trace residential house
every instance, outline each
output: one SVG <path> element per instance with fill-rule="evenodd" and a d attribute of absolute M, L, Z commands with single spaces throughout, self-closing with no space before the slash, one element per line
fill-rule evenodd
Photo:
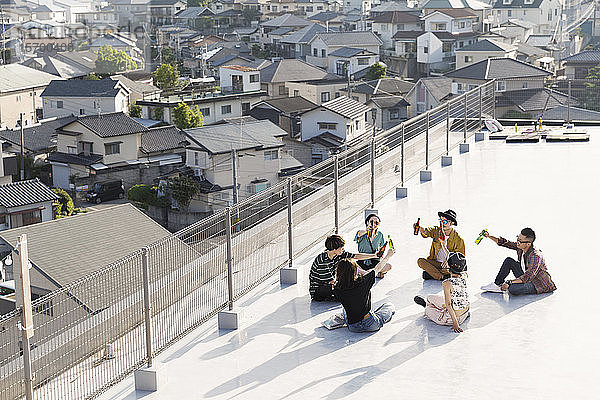
<path fill-rule="evenodd" d="M 532 23 L 534 29 L 534 33 L 543 34 L 552 34 L 561 19 L 563 6 L 561 0 L 497 0 L 493 6 L 493 21 L 498 24 L 502 24 L 513 18 L 517 18 Z"/>
<path fill-rule="evenodd" d="M 476 42 L 468 46 L 455 50 L 456 58 L 456 68 L 458 69 L 470 64 L 471 64 L 490 58 L 509 58 L 516 59 L 517 53 L 517 47 L 500 42 L 488 39 L 484 39 Z"/>
<path fill-rule="evenodd" d="M 227 123 L 186 130 L 185 132 L 189 143 L 186 148 L 186 165 L 191 168 L 201 183 L 201 192 L 189 205 L 189 211 L 210 212 L 219 210 L 230 205 L 233 200 L 233 174 L 232 151 L 235 150 L 238 191 L 238 199 L 243 199 L 264 190 L 280 181 L 281 164 L 283 143 L 281 139 L 288 133 L 267 119 L 239 124 Z"/>
<path fill-rule="evenodd" d="M 529 112 L 544 110 L 544 102 L 539 99 L 554 99 L 558 101 L 551 105 L 566 104 L 566 96 L 555 93 L 544 87 L 545 78 L 553 74 L 550 72 L 524 62 L 509 58 L 491 58 L 475 63 L 445 74 L 445 76 L 453 80 L 453 93 L 461 93 L 474 88 L 491 80 L 495 80 L 496 90 L 496 113 L 501 117 L 511 110 L 521 113 L 525 110 Z"/>
<path fill-rule="evenodd" d="M 358 10 L 362 13 L 368 14 L 373 6 L 373 0 L 343 0 L 343 9 L 344 13 L 354 9 Z"/>
<path fill-rule="evenodd" d="M 57 129 L 57 150 L 47 158 L 52 167 L 53 186 L 69 189 L 74 180 L 74 186 L 91 185 L 98 180 L 122 179 L 126 189 L 138 183 L 152 184 L 156 177 L 182 164 L 184 149 L 184 138 L 180 131 L 172 127 L 147 128 L 124 113 L 111 113 L 105 114 L 79 117 Z"/>
<path fill-rule="evenodd" d="M 345 95 L 344 91 L 347 87 L 349 83 L 346 78 L 333 78 L 331 79 L 326 79 L 306 80 L 295 82 L 285 82 L 286 91 L 290 96 L 295 97 L 300 96 L 318 105 L 320 105 L 333 99 Z"/>
<path fill-rule="evenodd" d="M 192 28 L 199 29 L 205 29 L 211 27 L 212 23 L 211 19 L 212 19 L 216 13 L 207 7 L 189 7 L 182 10 L 175 14 L 174 19 L 174 24 L 182 24 Z"/>
<path fill-rule="evenodd" d="M 148 21 L 149 13 L 149 9 L 148 7 L 150 0 L 109 0 L 109 3 L 113 5 L 115 11 L 118 17 L 118 22 L 119 26 L 138 26 L 142 23 Z"/>
<path fill-rule="evenodd" d="M 476 25 L 473 30 L 482 31 L 489 30 L 483 26 L 484 21 L 488 21 L 488 25 L 491 14 L 491 5 L 484 1 L 474 0 L 428 0 L 422 7 L 423 14 L 426 15 L 439 11 L 447 14 L 453 12 L 458 12 L 462 13 L 467 12 L 471 13 L 477 16 Z"/>
<path fill-rule="evenodd" d="M 328 55 L 343 47 L 359 48 L 379 55 L 382 42 L 372 31 L 355 31 L 353 32 L 329 32 L 317 33 L 313 39 L 308 44 L 312 50 L 310 55 L 306 55 L 306 61 L 318 67 L 327 68 L 329 64 L 329 60 Z"/>
<path fill-rule="evenodd" d="M 242 93 L 246 92 L 261 91 L 260 73 L 258 69 L 250 67 L 235 65 L 221 66 L 219 76 L 220 76 L 221 90 L 225 92 L 235 92 Z"/>
<path fill-rule="evenodd" d="M 600 50 L 586 50 L 565 58 L 561 60 L 561 69 L 564 69 L 563 75 L 569 79 L 586 79 L 589 74 L 591 69 L 600 66 Z"/>
<path fill-rule="evenodd" d="M 368 69 L 372 65 L 379 62 L 379 54 L 361 48 L 347 47 L 341 47 L 328 54 L 328 66 L 327 71 L 342 77 L 353 76 Z"/>
<path fill-rule="evenodd" d="M 56 76 L 21 65 L 17 64 L 8 64 L 6 65 L 0 65 L 0 129 L 5 128 L 12 128 L 16 126 L 22 115 L 24 122 L 24 126 L 27 127 L 37 122 L 42 114 L 42 103 L 41 94 L 50 82 L 57 79 Z"/>
<path fill-rule="evenodd" d="M 55 6 L 62 8 L 66 11 L 65 17 L 68 24 L 77 24 L 77 15 L 80 14 L 91 11 L 96 11 L 102 13 L 104 18 L 105 15 L 108 21 L 109 17 L 111 20 L 117 17 L 109 16 L 105 11 L 103 14 L 102 9 L 99 9 L 97 4 L 94 4 L 94 0 L 53 0 Z"/>
<path fill-rule="evenodd" d="M 554 68 L 547 68 L 543 67 L 536 62 L 536 60 L 549 56 L 550 52 L 540 48 L 529 45 L 525 43 L 517 43 L 517 59 L 549 70 Z"/>
<path fill-rule="evenodd" d="M 154 25 L 160 26 L 161 25 L 169 25 L 174 23 L 177 13 L 178 13 L 186 8 L 187 2 L 182 0 L 150 0 L 147 5 L 150 15 L 150 22 Z"/>
<path fill-rule="evenodd" d="M 53 209 L 52 202 L 59 197 L 37 178 L 35 179 L 4 184 L 0 185 L 0 231 L 53 220 Z"/>
<path fill-rule="evenodd" d="M 113 33 L 108 33 L 93 40 L 90 44 L 90 51 L 96 53 L 97 53 L 100 48 L 104 46 L 109 46 L 118 51 L 123 51 L 128 55 L 139 65 L 143 65 L 144 62 L 143 51 L 139 49 L 134 41 L 122 35 L 118 35 Z M 104 71 L 97 71 L 101 73 Z"/>
<path fill-rule="evenodd" d="M 311 25 L 311 22 L 291 14 L 285 14 L 264 22 L 260 23 L 259 27 L 260 31 L 259 43 L 265 47 L 270 48 L 276 45 L 273 40 L 273 35 L 277 39 L 281 39 L 281 36 L 298 30 L 306 26 Z"/>
<path fill-rule="evenodd" d="M 389 1 L 385 2 L 381 2 L 379 5 L 371 7 L 369 14 L 371 17 L 375 17 L 379 16 L 383 14 L 394 12 L 408 12 L 406 11 L 413 12 L 417 10 L 414 8 L 408 7 L 408 3 L 405 1 Z"/>
<path fill-rule="evenodd" d="M 92 51 L 67 51 L 65 52 L 57 52 L 53 57 L 60 61 L 72 66 L 73 69 L 85 71 L 89 74 L 95 70 L 95 63 L 97 59 L 98 55 Z"/>
<path fill-rule="evenodd" d="M 532 34 L 526 39 L 525 43 L 531 46 L 537 47 L 544 50 L 548 51 L 552 51 L 555 47 L 553 43 L 554 38 L 552 34 Z"/>
<path fill-rule="evenodd" d="M 217 14 L 221 13 L 225 11 L 234 10 L 235 4 L 235 0 L 215 0 L 217 1 L 210 2 L 209 6 L 214 13 Z"/>
<path fill-rule="evenodd" d="M 326 28 L 326 31 L 341 31 L 344 26 L 344 15 L 338 12 L 332 11 L 321 11 L 306 18 L 312 22 L 317 23 Z"/>
<path fill-rule="evenodd" d="M 280 55 L 285 58 L 302 58 L 311 54 L 309 43 L 315 36 L 318 33 L 327 32 L 327 28 L 317 23 L 311 23 L 311 24 L 281 38 L 280 43 Z"/>
<path fill-rule="evenodd" d="M 406 98 L 410 104 L 408 112 L 409 118 L 416 116 L 436 107 L 440 104 L 448 100 L 454 95 L 452 91 L 452 79 L 445 77 L 427 77 L 419 79 L 411 90 L 407 93 Z"/>
<path fill-rule="evenodd" d="M 163 91 L 150 83 L 146 83 L 142 81 L 135 81 L 123 75 L 119 74 L 110 77 L 110 79 L 120 82 L 129 92 L 129 100 L 130 104 L 135 104 L 138 100 L 153 99 L 158 99 Z"/>
<path fill-rule="evenodd" d="M 92 9 L 86 8 L 71 11 L 71 13 L 75 18 L 74 23 L 83 24 L 89 27 L 105 27 L 118 26 L 119 22 L 119 17 L 113 5 L 109 5 L 101 8 L 96 8 Z"/>
<path fill-rule="evenodd" d="M 90 71 L 86 69 L 81 69 L 74 65 L 64 62 L 53 56 L 45 55 L 44 56 L 31 58 L 23 62 L 22 65 L 54 75 L 61 78 L 67 79 L 80 78 L 84 77 L 90 73 Z"/>
<path fill-rule="evenodd" d="M 525 42 L 530 35 L 534 33 L 536 25 L 531 22 L 516 18 L 509 18 L 509 19 L 499 25 L 499 26 L 490 28 L 490 31 L 498 33 L 507 38 L 511 39 L 511 44 L 514 44 L 516 41 Z"/>
<path fill-rule="evenodd" d="M 58 7 L 52 4 L 47 5 L 43 4 L 33 9 L 31 12 L 32 19 L 40 21 L 53 21 L 59 23 L 66 23 L 66 10 L 60 7 Z"/>
<path fill-rule="evenodd" d="M 381 96 L 392 96 L 403 97 L 407 95 L 414 86 L 414 83 L 402 80 L 402 79 L 387 77 L 389 78 L 382 78 L 358 83 L 352 87 L 352 96 L 358 101 L 365 104 L 373 98 Z"/>
<path fill-rule="evenodd" d="M 408 59 L 416 58 L 417 48 L 417 38 L 423 34 L 423 31 L 417 30 L 411 31 L 397 31 L 392 37 L 394 44 L 395 51 L 394 52 L 397 57 Z"/>
<path fill-rule="evenodd" d="M 406 99 L 400 96 L 384 96 L 372 97 L 366 104 L 366 106 L 371 108 L 373 115 L 375 115 L 374 121 L 375 123 L 375 127 L 381 130 L 386 130 L 395 126 L 408 119 L 408 106 L 410 105 Z"/>
<path fill-rule="evenodd" d="M 266 92 L 269 97 L 289 97 L 290 93 L 286 85 L 288 82 L 296 82 L 310 80 L 322 79 L 330 76 L 327 72 L 323 70 L 298 59 L 285 59 L 275 62 L 260 70 L 260 74 L 261 88 Z"/>
<path fill-rule="evenodd" d="M 313 165 L 329 157 L 331 153 L 345 144 L 366 134 L 373 128 L 368 122 L 372 120 L 370 108 L 363 104 L 346 96 L 341 96 L 301 114 L 301 141 L 310 142 L 313 147 L 312 152 Z"/>
<path fill-rule="evenodd" d="M 397 31 L 423 31 L 423 23 L 417 12 L 413 11 L 393 11 L 391 12 L 384 12 L 378 13 L 378 15 L 370 18 L 369 20 L 372 24 L 372 31 L 382 40 L 384 49 L 388 50 L 392 50 L 394 46 L 394 42 L 392 38 Z"/>
<path fill-rule="evenodd" d="M 117 80 L 107 79 L 100 80 L 55 80 L 51 82 L 41 94 L 43 101 L 43 110 L 45 118 L 56 117 L 60 117 L 72 115 L 88 115 L 101 113 L 122 112 L 128 112 L 130 103 L 130 90 Z"/>
<path fill-rule="evenodd" d="M 338 10 L 335 9 L 335 2 L 331 2 L 328 0 L 296 0 L 295 2 L 296 4 L 297 10 L 301 15 L 306 15 L 308 19 L 317 14 L 330 11 L 334 12 Z"/>

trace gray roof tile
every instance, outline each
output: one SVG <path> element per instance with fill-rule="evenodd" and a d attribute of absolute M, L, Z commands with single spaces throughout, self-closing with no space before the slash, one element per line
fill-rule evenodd
<path fill-rule="evenodd" d="M 596 63 L 600 64 L 600 50 L 591 50 L 587 51 L 583 51 L 560 60 L 569 63 L 579 63 L 592 64 Z"/>
<path fill-rule="evenodd" d="M 551 73 L 545 70 L 524 62 L 508 58 L 490 58 L 461 68 L 454 71 L 449 72 L 444 75 L 447 77 L 483 80 L 494 79 L 504 79 L 526 77 L 539 77 L 551 75 Z"/>
<path fill-rule="evenodd" d="M 327 72 L 319 68 L 298 59 L 284 59 L 274 63 L 260 70 L 261 82 L 288 82 L 309 80 L 316 79 L 321 79 L 327 76 Z"/>
<path fill-rule="evenodd" d="M 262 23 L 259 25 L 267 27 L 302 27 L 310 24 L 310 22 L 302 18 L 296 16 L 292 14 L 285 14 L 280 16 Z"/>
<path fill-rule="evenodd" d="M 288 35 L 281 39 L 281 43 L 307 43 L 314 38 L 317 33 L 325 32 L 328 30 L 321 25 L 316 23 L 312 24 L 302 28 L 295 32 Z"/>
<path fill-rule="evenodd" d="M 322 104 L 321 107 L 328 109 L 346 118 L 352 119 L 364 114 L 365 112 L 370 111 L 370 108 L 362 103 L 361 103 L 346 96 L 341 96 L 328 102 Z"/>
<path fill-rule="evenodd" d="M 58 196 L 53 192 L 37 178 L 36 179 L 10 183 L 4 185 L 0 185 L 0 206 L 8 208 L 23 206 L 50 201 L 58 199 Z"/>
<path fill-rule="evenodd" d="M 74 121 L 61 127 L 62 130 L 71 124 L 80 123 L 101 137 L 110 137 L 142 132 L 149 130 L 147 128 L 136 121 L 132 118 L 122 112 L 118 112 L 114 113 L 109 113 L 98 115 L 79 116 L 76 121 Z"/>
<path fill-rule="evenodd" d="M 109 79 L 95 80 L 90 80 L 82 79 L 80 80 L 53 80 L 40 95 L 43 97 L 114 97 L 120 92 L 120 86 L 118 80 Z"/>
<path fill-rule="evenodd" d="M 354 92 L 372 95 L 406 94 L 414 87 L 414 83 L 401 80 L 397 78 L 381 78 L 381 79 L 364 82 L 355 86 L 352 91 Z"/>
<path fill-rule="evenodd" d="M 354 32 L 340 32 L 318 33 L 317 36 L 323 40 L 328 46 L 358 46 L 381 45 L 382 41 L 371 31 L 358 31 Z"/>
<path fill-rule="evenodd" d="M 174 126 L 151 128 L 146 132 L 142 133 L 141 140 L 141 150 L 146 153 L 151 153 L 183 148 L 182 142 L 186 140 L 186 136 L 184 133 Z"/>
<path fill-rule="evenodd" d="M 289 114 L 289 113 L 306 111 L 312 109 L 317 106 L 317 105 L 306 99 L 300 96 L 296 96 L 294 97 L 284 97 L 276 99 L 268 99 L 256 104 L 255 107 L 261 104 L 267 104 L 283 113 Z"/>
<path fill-rule="evenodd" d="M 12 92 L 13 91 L 46 86 L 52 81 L 58 79 L 57 77 L 48 73 L 40 71 L 18 64 L 9 64 L 5 65 L 0 65 L 0 93 Z"/>
<path fill-rule="evenodd" d="M 36 152 L 45 150 L 56 146 L 56 129 L 72 121 L 76 120 L 76 117 L 70 116 L 60 118 L 50 121 L 44 122 L 37 126 L 25 128 L 23 133 L 24 137 L 25 147 L 28 151 Z M 0 137 L 16 146 L 20 146 L 21 142 L 21 135 L 20 130 L 0 130 Z"/>
<path fill-rule="evenodd" d="M 346 58 L 348 58 L 361 54 L 376 54 L 362 48 L 344 47 L 342 47 L 337 49 L 329 54 L 331 56 Z"/>
<path fill-rule="evenodd" d="M 517 49 L 515 46 L 506 44 L 505 43 L 489 39 L 485 39 L 476 42 L 472 44 L 455 50 L 457 51 L 475 52 L 482 51 L 484 52 L 495 51 L 509 52 Z"/>

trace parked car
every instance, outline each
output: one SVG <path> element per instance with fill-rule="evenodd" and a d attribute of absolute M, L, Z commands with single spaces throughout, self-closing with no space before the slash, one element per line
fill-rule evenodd
<path fill-rule="evenodd" d="M 125 194 L 125 190 L 121 180 L 115 181 L 109 181 L 95 184 L 92 191 L 86 194 L 86 198 L 88 202 L 99 204 L 104 201 L 116 199 L 120 199 L 124 198 Z"/>

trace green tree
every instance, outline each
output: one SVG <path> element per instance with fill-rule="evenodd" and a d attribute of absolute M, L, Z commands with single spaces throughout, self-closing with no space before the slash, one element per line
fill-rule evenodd
<path fill-rule="evenodd" d="M 588 70 L 588 74 L 586 78 L 584 89 L 576 89 L 575 92 L 581 106 L 586 109 L 591 110 L 600 111 L 600 66 L 596 66 Z"/>
<path fill-rule="evenodd" d="M 59 188 L 55 188 L 51 190 L 60 197 L 52 203 L 56 206 L 56 213 L 57 217 L 61 217 L 68 216 L 72 215 L 74 210 L 74 204 L 71 197 L 65 190 Z"/>
<path fill-rule="evenodd" d="M 200 186 L 198 182 L 191 177 L 182 176 L 178 177 L 169 178 L 167 182 L 167 193 L 176 201 L 180 208 L 187 209 L 193 197 L 199 192 Z"/>
<path fill-rule="evenodd" d="M 164 89 L 176 88 L 178 84 L 179 75 L 179 71 L 173 65 L 169 64 L 163 64 L 153 72 L 154 82 L 159 88 Z"/>
<path fill-rule="evenodd" d="M 154 109 L 152 115 L 153 113 L 153 119 L 157 121 L 163 121 L 164 111 L 163 107 L 158 107 Z"/>
<path fill-rule="evenodd" d="M 386 68 L 382 63 L 378 62 L 377 62 L 370 67 L 365 76 L 365 79 L 370 80 L 374 80 L 379 79 L 385 77 L 386 73 Z"/>
<path fill-rule="evenodd" d="M 130 117 L 135 118 L 141 118 L 142 116 L 142 107 L 139 105 L 135 104 L 131 104 L 129 109 L 129 113 Z"/>
<path fill-rule="evenodd" d="M 252 21 L 259 20 L 260 18 L 261 13 L 256 9 L 252 8 L 245 8 L 242 12 L 242 16 L 246 24 L 250 25 Z"/>
<path fill-rule="evenodd" d="M 98 57 L 95 63 L 95 69 L 97 73 L 104 74 L 114 74 L 118 72 L 133 70 L 137 68 L 136 62 L 122 50 L 115 50 L 112 46 L 104 45 L 97 52 Z"/>
<path fill-rule="evenodd" d="M 179 129 L 186 129 L 199 127 L 203 126 L 204 122 L 203 116 L 196 105 L 192 110 L 187 104 L 183 103 L 179 103 L 175 108 L 173 113 L 173 117 L 174 123 Z"/>
<path fill-rule="evenodd" d="M 85 76 L 84 80 L 100 80 L 100 76 L 99 78 L 95 73 L 92 72 Z"/>

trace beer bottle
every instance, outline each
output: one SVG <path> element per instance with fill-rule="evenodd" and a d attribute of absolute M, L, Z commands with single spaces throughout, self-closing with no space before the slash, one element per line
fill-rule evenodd
<path fill-rule="evenodd" d="M 390 249 L 394 249 L 394 246 L 390 235 L 388 233 L 388 240 L 390 248 Z"/>
<path fill-rule="evenodd" d="M 484 235 L 487 231 L 488 230 L 484 228 L 480 233 L 478 237 L 476 238 L 475 243 L 475 244 L 479 244 L 482 240 L 484 237 Z"/>
<path fill-rule="evenodd" d="M 414 235 L 418 235 L 419 234 L 420 226 L 420 219 L 419 217 L 417 221 L 414 225 Z"/>

